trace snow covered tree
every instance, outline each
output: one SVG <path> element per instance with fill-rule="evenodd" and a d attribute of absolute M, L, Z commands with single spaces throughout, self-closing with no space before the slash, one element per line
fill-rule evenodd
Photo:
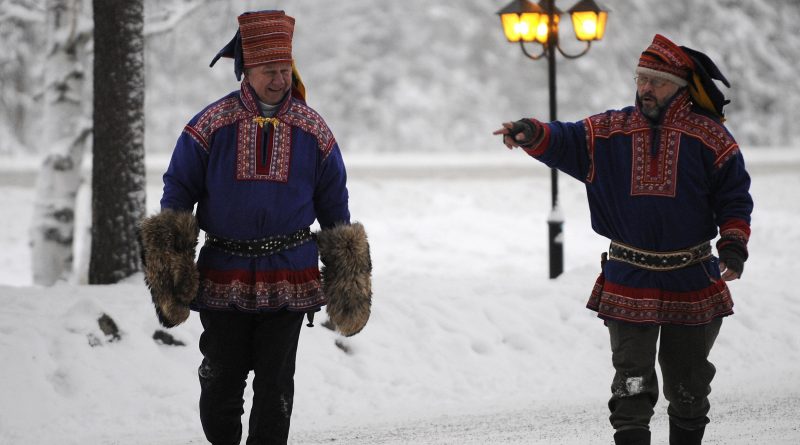
<path fill-rule="evenodd" d="M 140 270 L 140 251 L 136 238 L 136 225 L 145 214 L 144 117 L 144 27 L 143 0 L 93 0 L 95 56 L 94 61 L 94 113 L 92 188 L 92 240 L 89 269 L 89 284 L 113 284 Z"/>
<path fill-rule="evenodd" d="M 66 278 L 72 270 L 76 194 L 81 183 L 81 166 L 84 153 L 91 131 L 91 123 L 86 115 L 88 108 L 85 97 L 87 88 L 86 73 L 89 58 L 88 47 L 91 40 L 91 26 L 82 15 L 83 0 L 49 0 L 46 6 L 47 28 L 47 54 L 44 66 L 44 115 L 39 124 L 41 129 L 39 140 L 46 150 L 42 167 L 37 178 L 37 187 L 31 231 L 33 281 L 37 284 L 50 285 L 62 278 Z"/>
<path fill-rule="evenodd" d="M 30 128 L 33 119 L 40 121 L 41 113 L 32 111 L 35 92 L 42 88 L 42 56 L 46 41 L 46 19 L 45 6 L 43 0 L 0 0 L 0 59 L 0 125 L 0 155 L 15 155 L 23 151 L 25 146 L 25 135 Z"/>

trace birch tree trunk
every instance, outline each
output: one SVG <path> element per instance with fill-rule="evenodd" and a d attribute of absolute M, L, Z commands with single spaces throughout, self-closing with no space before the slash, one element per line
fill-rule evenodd
<path fill-rule="evenodd" d="M 73 263 L 73 248 L 76 194 L 81 183 L 81 166 L 86 144 L 91 131 L 91 123 L 85 113 L 86 74 L 85 69 L 88 65 L 87 43 L 91 41 L 91 30 L 81 18 L 83 2 L 79 0 L 49 0 L 47 4 L 47 17 L 48 47 L 45 65 L 44 114 L 40 122 L 41 132 L 40 142 L 46 154 L 38 177 L 31 232 L 33 283 L 43 285 L 50 285 L 58 280 L 69 276 Z"/>
<path fill-rule="evenodd" d="M 108 284 L 117 282 L 140 270 L 140 251 L 136 238 L 136 226 L 145 213 L 144 122 L 144 36 L 143 0 L 93 0 L 95 56 L 94 61 L 94 114 L 92 188 L 92 239 L 89 278 L 89 284 Z"/>

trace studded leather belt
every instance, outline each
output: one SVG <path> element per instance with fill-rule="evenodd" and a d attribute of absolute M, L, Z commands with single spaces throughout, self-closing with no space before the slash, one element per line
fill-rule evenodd
<path fill-rule="evenodd" d="M 616 241 L 612 241 L 609 247 L 609 259 L 624 262 L 645 269 L 659 271 L 665 271 L 678 269 L 698 263 L 712 256 L 711 245 L 709 241 L 703 243 L 683 250 L 664 252 L 658 252 L 639 249 Z"/>
<path fill-rule="evenodd" d="M 314 236 L 309 227 L 295 231 L 287 235 L 280 235 L 252 240 L 233 240 L 219 237 L 206 233 L 205 245 L 221 250 L 232 255 L 248 257 L 258 257 L 267 256 L 296 247 L 311 240 Z"/>

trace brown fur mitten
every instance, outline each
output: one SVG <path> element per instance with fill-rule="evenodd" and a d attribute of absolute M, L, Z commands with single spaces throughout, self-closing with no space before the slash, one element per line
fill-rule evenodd
<path fill-rule="evenodd" d="M 342 335 L 351 336 L 361 331 L 366 324 L 370 316 L 372 292 L 371 287 L 371 273 L 372 267 L 367 237 L 364 227 L 359 223 L 339 225 L 317 232 L 317 240 L 323 266 L 321 271 L 322 275 L 323 289 L 328 299 L 327 312 L 330 320 Z"/>
<path fill-rule="evenodd" d="M 194 261 L 199 230 L 196 218 L 191 212 L 164 209 L 161 213 L 143 219 L 139 227 L 145 281 L 151 293 L 159 323 L 168 328 L 173 327 L 185 321 L 190 316 L 189 304 L 196 296 L 199 285 L 199 274 Z"/>

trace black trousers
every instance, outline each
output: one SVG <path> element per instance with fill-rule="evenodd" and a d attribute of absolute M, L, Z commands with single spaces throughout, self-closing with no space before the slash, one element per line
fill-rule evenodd
<path fill-rule="evenodd" d="M 673 325 L 642 325 L 613 321 L 607 321 L 611 342 L 613 365 L 616 371 L 611 386 L 612 396 L 609 401 L 610 421 L 613 427 L 619 431 L 636 428 L 648 429 L 659 394 L 658 381 L 655 370 L 656 346 L 660 335 L 658 358 L 664 383 L 664 395 L 669 403 L 668 412 L 670 422 L 685 430 L 697 430 L 703 428 L 708 422 L 710 384 L 715 374 L 715 367 L 708 360 L 708 356 L 721 327 L 722 319 L 718 318 L 705 325 L 695 326 Z"/>
<path fill-rule="evenodd" d="M 200 350 L 204 357 L 198 371 L 201 389 L 200 402 L 200 416 L 205 435 L 209 442 L 215 445 L 239 445 L 242 434 L 241 416 L 244 412 L 244 401 L 243 396 L 249 371 L 254 370 L 253 388 L 254 396 L 249 422 L 248 445 L 283 444 L 287 442 L 293 403 L 296 351 L 304 314 L 282 310 L 277 312 L 256 314 L 221 311 L 201 311 L 200 317 L 204 330 L 200 339 Z"/>

